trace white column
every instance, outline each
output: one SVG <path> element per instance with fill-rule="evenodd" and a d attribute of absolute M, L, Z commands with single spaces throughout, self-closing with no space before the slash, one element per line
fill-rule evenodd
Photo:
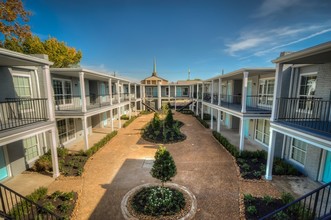
<path fill-rule="evenodd" d="M 204 100 L 204 82 L 202 82 L 202 92 L 201 90 L 202 98 L 202 103 Z"/>
<path fill-rule="evenodd" d="M 158 82 L 157 88 L 158 90 L 158 109 L 161 109 L 162 102 L 161 95 L 161 82 Z"/>
<path fill-rule="evenodd" d="M 245 120 L 244 118 L 240 118 L 240 144 L 239 149 L 241 153 L 244 149 L 244 126 Z"/>
<path fill-rule="evenodd" d="M 112 105 L 112 81 L 110 78 L 108 81 L 108 85 L 109 89 L 108 87 L 109 92 L 107 93 L 109 93 L 110 101 L 110 105 Z"/>
<path fill-rule="evenodd" d="M 118 107 L 118 127 L 120 130 L 121 126 L 121 120 L 120 107 Z"/>
<path fill-rule="evenodd" d="M 273 162 L 274 156 L 276 132 L 273 128 L 270 128 L 269 144 L 267 160 L 266 168 L 266 172 L 265 179 L 268 180 L 272 180 L 272 174 Z"/>
<path fill-rule="evenodd" d="M 214 80 L 212 80 L 211 83 L 211 101 L 210 101 L 213 105 L 214 91 Z"/>
<path fill-rule="evenodd" d="M 241 111 L 242 113 L 246 113 L 246 106 L 247 92 L 248 76 L 248 72 L 244 71 L 246 72 L 243 72 L 243 76 L 242 91 L 242 107 Z"/>
<path fill-rule="evenodd" d="M 86 100 L 85 87 L 84 76 L 84 72 L 79 72 L 80 89 L 81 95 L 82 108 L 82 112 L 86 112 L 87 111 L 86 108 Z"/>
<path fill-rule="evenodd" d="M 54 121 L 55 119 L 55 113 L 53 100 L 52 84 L 51 79 L 49 66 L 47 65 L 42 66 L 44 78 L 46 82 L 45 88 L 45 92 L 47 100 L 47 106 L 48 116 L 50 121 Z M 40 98 L 39 96 L 38 98 Z"/>
<path fill-rule="evenodd" d="M 219 84 L 218 99 L 218 105 L 221 106 L 221 102 L 222 88 L 222 78 L 219 78 Z"/>
<path fill-rule="evenodd" d="M 145 99 L 145 86 L 143 85 L 141 85 L 141 92 L 142 102 L 143 102 L 147 101 Z M 142 110 L 145 110 L 145 106 L 143 104 L 142 106 Z"/>
<path fill-rule="evenodd" d="M 134 84 L 134 99 L 137 99 L 137 86 L 138 85 Z"/>
<path fill-rule="evenodd" d="M 89 146 L 88 148 L 88 131 L 87 122 L 87 118 L 86 116 L 82 118 L 82 124 L 84 139 L 84 151 L 88 150 Z"/>
<path fill-rule="evenodd" d="M 111 131 L 114 131 L 114 125 L 113 118 L 114 120 L 113 115 L 113 109 L 111 109 L 110 112 L 111 126 Z"/>
<path fill-rule="evenodd" d="M 200 116 L 203 121 L 204 108 L 203 102 L 202 101 L 201 110 L 201 116 Z"/>
<path fill-rule="evenodd" d="M 121 94 L 120 93 L 119 88 L 120 80 L 117 80 L 116 86 L 116 90 L 118 102 L 119 104 L 121 102 L 120 97 Z"/>
<path fill-rule="evenodd" d="M 171 88 L 169 84 L 168 86 L 168 100 L 170 103 L 171 92 Z"/>
<path fill-rule="evenodd" d="M 277 98 L 281 97 L 280 96 L 281 90 L 282 79 L 283 73 L 283 64 L 277 64 L 276 66 L 275 83 L 273 97 L 274 95 L 273 102 L 272 111 L 270 120 L 271 122 L 275 121 L 275 120 L 277 116 L 278 103 Z"/>
<path fill-rule="evenodd" d="M 217 112 L 217 132 L 220 132 L 221 120 L 221 112 L 219 109 Z"/>
<path fill-rule="evenodd" d="M 57 178 L 60 175 L 58 163 L 57 146 L 57 142 L 56 127 L 52 128 L 50 132 L 51 132 L 51 152 L 52 162 L 53 174 L 53 178 Z"/>
<path fill-rule="evenodd" d="M 174 102 L 175 108 L 175 112 L 177 108 L 176 104 L 177 105 L 176 101 L 177 93 L 177 88 L 175 84 L 175 95 L 174 93 L 175 100 L 175 104 Z"/>
<path fill-rule="evenodd" d="M 129 113 L 129 117 L 131 120 L 131 83 L 129 83 L 128 86 L 129 100 L 129 107 L 128 105 Z"/>
<path fill-rule="evenodd" d="M 210 124 L 210 129 L 213 130 L 213 118 L 214 114 L 213 116 L 214 112 L 214 111 L 211 107 L 210 109 L 210 117 L 211 115 Z"/>

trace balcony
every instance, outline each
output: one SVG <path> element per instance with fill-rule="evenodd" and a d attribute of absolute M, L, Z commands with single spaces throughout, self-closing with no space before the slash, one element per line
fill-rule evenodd
<path fill-rule="evenodd" d="M 300 129 L 306 131 L 316 133 L 316 132 L 322 135 L 330 136 L 331 132 L 331 101 L 323 100 L 320 98 L 277 98 L 278 106 L 277 113 L 277 121 L 285 124 L 292 127 Z"/>
<path fill-rule="evenodd" d="M 253 96 L 247 96 L 246 99 L 246 113 L 250 113 L 271 114 L 273 96 L 261 95 L 257 95 Z M 242 96 L 240 95 L 221 95 L 220 99 L 221 101 L 220 106 L 223 107 L 240 112 L 242 109 Z M 215 105 L 219 105 L 218 100 L 219 95 L 216 93 L 212 95 L 209 93 L 204 93 L 203 101 L 211 103 Z"/>
<path fill-rule="evenodd" d="M 0 102 L 0 132 L 5 130 L 19 127 L 35 123 L 48 120 L 47 109 L 47 99 L 43 98 L 7 98 L 6 101 Z"/>

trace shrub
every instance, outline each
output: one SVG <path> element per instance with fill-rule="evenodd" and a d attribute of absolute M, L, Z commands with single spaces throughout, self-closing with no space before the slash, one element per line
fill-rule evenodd
<path fill-rule="evenodd" d="M 162 114 L 167 114 L 168 110 L 170 109 L 169 105 L 171 104 L 169 103 L 165 104 L 163 104 L 161 108 L 162 110 Z"/>
<path fill-rule="evenodd" d="M 214 136 L 219 142 L 220 143 L 226 148 L 228 152 L 236 158 L 238 158 L 240 154 L 238 149 L 233 145 L 229 143 L 227 139 L 225 137 L 221 136 L 221 134 L 215 131 L 213 131 L 213 134 Z"/>
<path fill-rule="evenodd" d="M 248 203 L 249 205 L 250 203 L 255 201 L 255 198 L 250 194 L 244 194 L 244 201 Z"/>
<path fill-rule="evenodd" d="M 57 150 L 58 157 L 63 158 L 68 155 L 68 149 L 67 149 L 63 147 L 58 147 Z"/>
<path fill-rule="evenodd" d="M 156 152 L 154 157 L 155 159 L 154 164 L 150 172 L 151 176 L 155 178 L 160 180 L 162 184 L 163 186 L 165 182 L 170 181 L 171 181 L 172 176 L 173 178 L 177 173 L 177 169 L 174 161 L 172 157 L 165 147 L 164 146 L 160 146 L 158 150 Z"/>
<path fill-rule="evenodd" d="M 161 121 L 158 113 L 154 113 L 154 117 L 153 117 L 151 125 L 153 129 L 158 130 L 160 129 L 161 125 Z"/>
<path fill-rule="evenodd" d="M 119 118 L 122 120 L 129 120 L 129 116 L 125 115 L 123 115 Z"/>
<path fill-rule="evenodd" d="M 285 161 L 279 158 L 275 158 L 274 161 L 273 171 L 275 175 L 293 175 L 297 176 L 302 174 L 297 170 L 290 164 L 286 163 Z"/>
<path fill-rule="evenodd" d="M 262 200 L 267 204 L 265 205 L 267 205 L 271 204 L 274 200 L 271 196 L 267 195 L 265 195 Z"/>
<path fill-rule="evenodd" d="M 50 198 L 54 200 L 54 201 L 58 199 L 58 197 L 59 199 L 62 194 L 63 193 L 59 191 L 55 191 L 55 192 L 51 194 Z"/>
<path fill-rule="evenodd" d="M 283 203 L 283 204 L 287 204 L 293 201 L 294 201 L 294 197 L 289 193 L 282 193 L 281 198 L 281 199 Z"/>
<path fill-rule="evenodd" d="M 74 199 L 75 194 L 72 190 L 71 192 L 63 192 L 61 196 L 60 197 L 62 201 L 69 201 Z"/>
<path fill-rule="evenodd" d="M 245 163 L 240 167 L 245 171 L 249 171 L 250 169 L 250 168 L 249 164 Z"/>
<path fill-rule="evenodd" d="M 135 116 L 132 116 L 134 117 L 130 117 L 132 118 L 130 119 L 123 124 L 123 128 L 127 127 L 129 125 L 137 118 L 139 117 Z"/>
<path fill-rule="evenodd" d="M 166 117 L 164 121 L 165 125 L 168 127 L 172 127 L 174 123 L 173 114 L 171 110 L 172 109 L 169 109 Z"/>
<path fill-rule="evenodd" d="M 253 171 L 253 175 L 257 178 L 260 178 L 262 176 L 262 172 L 260 171 Z"/>
<path fill-rule="evenodd" d="M 48 210 L 52 212 L 57 208 L 50 202 L 47 202 L 43 204 L 43 207 Z"/>
<path fill-rule="evenodd" d="M 93 155 L 95 153 L 106 144 L 114 137 L 117 135 L 117 131 L 115 131 L 111 132 L 111 133 L 107 135 L 102 139 L 91 147 L 91 148 L 86 151 L 86 155 L 89 157 Z"/>
<path fill-rule="evenodd" d="M 70 210 L 71 206 L 69 202 L 64 202 L 58 206 L 58 208 L 61 212 L 66 213 Z"/>
<path fill-rule="evenodd" d="M 278 220 L 286 220 L 291 219 L 289 217 L 285 212 L 281 211 L 277 213 L 273 216 L 273 219 Z"/>
<path fill-rule="evenodd" d="M 249 215 L 256 215 L 257 214 L 257 210 L 255 206 L 251 205 L 252 206 L 248 206 L 246 210 Z"/>
<path fill-rule="evenodd" d="M 197 120 L 206 128 L 209 128 L 209 124 L 205 121 L 203 120 L 198 116 L 196 116 Z"/>
<path fill-rule="evenodd" d="M 45 154 L 43 155 L 35 162 L 33 167 L 32 169 L 38 172 L 43 172 L 48 171 L 48 172 L 52 171 L 52 164 L 51 155 L 49 154 Z"/>
<path fill-rule="evenodd" d="M 45 198 L 47 195 L 47 191 L 49 190 L 45 187 L 41 187 L 37 189 L 34 192 L 27 196 L 27 198 L 35 202 L 36 202 L 41 199 Z"/>

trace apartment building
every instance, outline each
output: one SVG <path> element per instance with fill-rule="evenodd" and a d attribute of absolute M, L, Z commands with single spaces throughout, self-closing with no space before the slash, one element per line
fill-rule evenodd
<path fill-rule="evenodd" d="M 101 128 L 109 128 L 113 131 L 115 126 L 121 128 L 121 116 L 124 115 L 131 117 L 133 111 L 141 110 L 140 84 L 116 77 L 86 69 L 80 68 L 51 68 L 51 72 L 54 100 L 56 123 L 58 132 L 58 136 L 60 145 L 68 148 L 79 141 L 84 140 L 84 150 L 87 150 L 91 144 L 89 144 L 89 135 L 93 134 L 94 129 Z M 119 123 L 114 125 L 114 119 Z"/>
<path fill-rule="evenodd" d="M 3 49 L 0 49 L 0 71 L 1 75 L 0 86 L 1 90 L 0 97 L 0 181 L 6 180 L 7 178 L 15 176 L 21 173 L 33 165 L 34 161 L 42 155 L 50 150 L 52 155 L 53 169 L 53 176 L 57 177 L 59 174 L 56 148 L 58 145 L 56 134 L 56 128 L 53 101 L 51 94 L 51 80 L 49 66 L 53 63 L 49 61 L 47 56 L 31 56 Z"/>
<path fill-rule="evenodd" d="M 275 86 L 275 97 L 273 103 L 273 108 L 270 126 L 270 138 L 267 168 L 266 179 L 272 179 L 272 169 L 273 159 L 275 156 L 280 157 L 286 160 L 310 178 L 314 180 L 326 183 L 331 181 L 331 93 L 331 41 L 323 44 L 292 53 L 284 53 L 279 57 L 273 61 L 276 65 Z"/>
<path fill-rule="evenodd" d="M 196 112 L 203 119 L 205 113 L 210 114 L 210 128 L 222 133 L 222 135 L 229 138 L 233 142 L 239 141 L 233 144 L 238 145 L 240 150 L 267 150 L 269 143 L 269 137 L 270 119 L 273 101 L 275 68 L 244 68 L 225 74 L 219 75 L 210 79 L 204 80 L 201 87 L 198 91 L 199 98 L 201 93 L 202 100 L 201 109 Z"/>

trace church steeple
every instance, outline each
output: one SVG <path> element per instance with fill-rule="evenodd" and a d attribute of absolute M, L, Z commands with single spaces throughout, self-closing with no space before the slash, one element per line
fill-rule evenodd
<path fill-rule="evenodd" d="M 153 71 L 152 76 L 157 76 L 156 67 L 156 60 L 154 57 L 153 67 Z"/>

